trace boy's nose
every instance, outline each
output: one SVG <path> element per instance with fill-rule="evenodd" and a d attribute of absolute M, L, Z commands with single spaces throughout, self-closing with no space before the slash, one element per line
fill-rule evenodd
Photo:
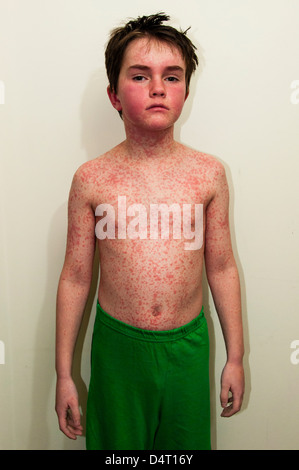
<path fill-rule="evenodd" d="M 150 94 L 151 97 L 159 96 L 162 97 L 166 95 L 165 88 L 163 82 L 159 80 L 156 80 L 151 83 Z"/>

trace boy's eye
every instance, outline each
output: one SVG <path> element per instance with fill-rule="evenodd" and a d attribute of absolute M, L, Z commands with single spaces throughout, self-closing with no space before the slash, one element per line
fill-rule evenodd
<path fill-rule="evenodd" d="M 145 79 L 145 77 L 140 75 L 133 77 L 133 80 L 138 81 L 143 81 L 141 80 Z"/>
<path fill-rule="evenodd" d="M 171 76 L 166 78 L 168 79 L 166 80 L 171 81 L 178 81 L 178 78 L 173 76 Z"/>

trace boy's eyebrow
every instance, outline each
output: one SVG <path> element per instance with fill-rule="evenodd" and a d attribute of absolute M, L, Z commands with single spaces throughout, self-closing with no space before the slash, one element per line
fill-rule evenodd
<path fill-rule="evenodd" d="M 183 68 L 181 66 L 175 65 L 170 66 L 165 67 L 166 72 L 172 72 L 177 71 L 183 73 L 185 72 Z M 148 66 L 139 64 L 135 64 L 129 67 L 128 66 L 128 70 L 136 69 L 140 70 L 149 71 L 151 68 Z"/>

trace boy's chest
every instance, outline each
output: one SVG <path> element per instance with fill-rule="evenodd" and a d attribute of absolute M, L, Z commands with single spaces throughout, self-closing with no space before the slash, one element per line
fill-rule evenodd
<path fill-rule="evenodd" d="M 164 204 L 168 205 L 175 204 L 201 204 L 206 207 L 212 197 L 213 189 L 209 177 L 204 171 L 197 171 L 193 168 L 170 167 L 162 168 L 129 168 L 123 169 L 119 167 L 111 168 L 106 174 L 102 176 L 98 193 L 98 199 L 94 201 L 95 206 L 105 203 L 117 205 L 120 197 L 125 197 L 128 205 L 141 204 L 148 208 L 152 204 Z"/>
<path fill-rule="evenodd" d="M 205 223 L 205 210 L 212 197 L 212 186 L 207 175 L 199 171 L 168 167 L 157 170 L 150 168 L 144 169 L 129 168 L 125 173 L 120 169 L 113 171 L 105 172 L 106 180 L 101 182 L 98 199 L 94 201 L 94 206 L 96 218 L 96 234 L 99 239 L 155 239 L 171 240 L 175 239 L 184 241 L 185 250 L 197 250 L 201 248 Z"/>

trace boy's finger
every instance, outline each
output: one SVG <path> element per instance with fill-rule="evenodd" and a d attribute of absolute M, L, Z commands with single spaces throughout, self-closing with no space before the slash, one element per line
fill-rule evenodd
<path fill-rule="evenodd" d="M 220 398 L 221 405 L 223 408 L 227 406 L 229 398 L 228 399 L 229 393 L 229 388 L 225 387 L 222 387 L 221 391 Z"/>
<path fill-rule="evenodd" d="M 231 403 L 229 406 L 226 405 L 223 410 L 221 414 L 222 417 L 229 417 L 240 411 L 242 402 L 243 401 L 239 398 L 234 398 L 232 395 L 230 398 L 229 396 L 228 402 Z"/>
<path fill-rule="evenodd" d="M 82 429 L 81 422 L 81 418 L 80 411 L 78 405 L 74 405 L 74 406 L 69 407 L 67 412 L 68 414 L 68 418 L 67 418 L 69 425 L 73 426 L 71 427 L 80 430 Z"/>

